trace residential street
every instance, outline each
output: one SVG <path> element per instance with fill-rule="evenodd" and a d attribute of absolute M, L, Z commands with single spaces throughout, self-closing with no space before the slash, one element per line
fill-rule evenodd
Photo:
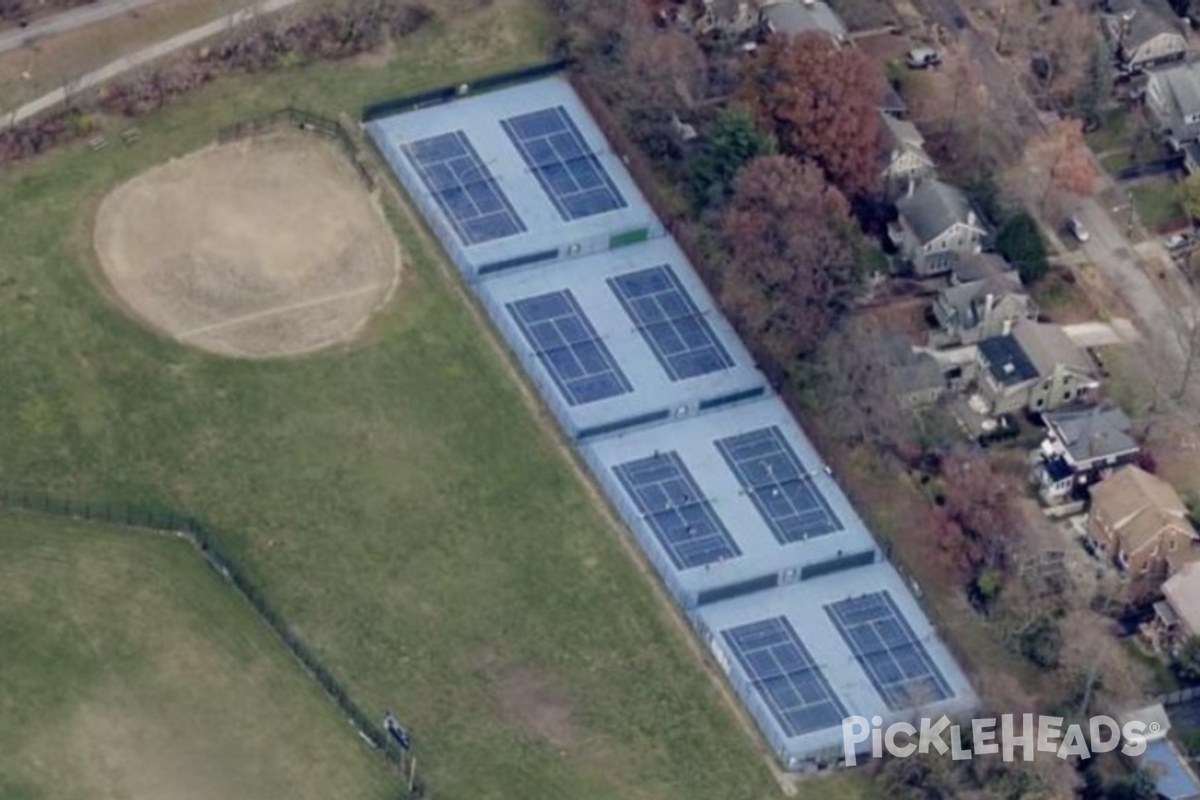
<path fill-rule="evenodd" d="M 1187 326 L 1198 314 L 1197 298 L 1159 243 L 1153 240 L 1139 245 L 1136 251 L 1125 234 L 1124 209 L 1120 220 L 1114 220 L 1113 210 L 1094 198 L 1086 198 L 1079 203 L 1078 212 L 1092 236 L 1082 249 L 1116 292 L 1128 305 L 1140 322 L 1149 347 L 1162 356 L 1158 360 L 1169 374 L 1163 375 L 1172 393 L 1176 390 L 1187 360 Z M 986 88 L 993 108 L 1011 110 L 1013 119 L 1028 136 L 1039 133 L 1045 129 L 1034 104 L 1010 66 L 995 53 L 992 37 L 977 30 L 959 0 L 913 0 L 916 6 L 958 40 L 962 50 L 970 55 Z M 1171 306 L 1139 263 L 1139 258 L 1166 263 L 1169 282 L 1179 294 Z M 1193 376 L 1189 390 L 1191 398 L 1200 405 L 1200 382 Z M 1111 181 L 1096 162 L 1101 175 L 1100 188 L 1105 188 Z"/>

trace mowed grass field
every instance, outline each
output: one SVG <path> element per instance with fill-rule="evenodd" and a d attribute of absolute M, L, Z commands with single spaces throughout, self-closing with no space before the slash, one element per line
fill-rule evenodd
<path fill-rule="evenodd" d="M 274 604 L 364 708 L 375 714 L 391 708 L 413 729 L 422 774 L 438 798 L 726 800 L 780 796 L 762 747 L 746 729 L 702 665 L 701 656 L 588 488 L 492 337 L 473 314 L 442 259 L 401 207 L 389 211 L 408 258 L 396 298 L 361 342 L 347 349 L 293 360 L 244 363 L 205 355 L 157 338 L 121 313 L 98 286 L 90 242 L 90 218 L 105 193 L 148 167 L 210 143 L 220 125 L 290 102 L 328 114 L 356 114 L 363 102 L 545 59 L 553 21 L 537 0 L 497 0 L 484 9 L 456 14 L 439 6 L 445 21 L 398 47 L 386 64 L 379 58 L 219 82 L 174 107 L 137 121 L 144 135 L 136 146 L 57 153 L 0 175 L 0 409 L 0 483 L 101 500 L 133 500 L 184 509 L 205 517 Z M 871 796 L 861 772 L 799 784 L 800 798 Z"/>
<path fill-rule="evenodd" d="M 0 796 L 8 800 L 62 799 L 195 800 L 360 799 L 397 797 L 397 780 L 348 730 L 344 719 L 252 612 L 183 540 L 21 514 L 0 513 L 0 776 Z"/>

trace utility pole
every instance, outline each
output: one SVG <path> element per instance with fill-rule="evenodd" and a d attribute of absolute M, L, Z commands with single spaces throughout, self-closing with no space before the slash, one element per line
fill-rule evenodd
<path fill-rule="evenodd" d="M 1001 5 L 999 31 L 995 50 L 998 54 L 1003 55 L 1003 44 L 1007 26 L 1008 3 L 1006 2 Z"/>

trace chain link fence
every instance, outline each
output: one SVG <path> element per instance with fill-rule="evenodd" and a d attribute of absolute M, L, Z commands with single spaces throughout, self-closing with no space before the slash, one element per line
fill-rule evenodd
<path fill-rule="evenodd" d="M 404 787 L 398 798 L 416 800 L 426 795 L 423 782 L 412 780 L 411 756 L 361 709 L 346 690 L 320 661 L 310 648 L 296 636 L 286 621 L 242 568 L 220 547 L 218 535 L 201 519 L 193 515 L 159 506 L 124 502 L 90 501 L 54 495 L 40 491 L 0 488 L 0 507 L 8 509 L 160 532 L 180 537 L 190 542 L 207 564 L 246 601 L 301 666 L 345 716 L 361 738 L 404 776 Z"/>

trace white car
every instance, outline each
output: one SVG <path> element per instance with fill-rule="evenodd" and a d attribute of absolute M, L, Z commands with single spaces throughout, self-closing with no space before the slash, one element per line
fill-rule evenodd
<path fill-rule="evenodd" d="M 1078 216 L 1072 215 L 1068 220 L 1068 228 L 1078 241 L 1082 243 L 1089 241 L 1090 234 Z"/>

